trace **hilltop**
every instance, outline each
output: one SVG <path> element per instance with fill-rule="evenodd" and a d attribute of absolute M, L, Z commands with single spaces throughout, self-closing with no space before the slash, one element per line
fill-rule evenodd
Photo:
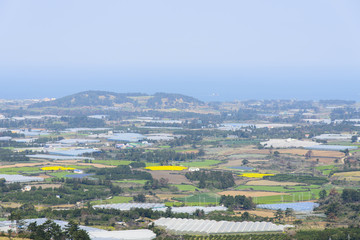
<path fill-rule="evenodd" d="M 120 106 L 151 108 L 155 109 L 172 108 L 185 109 L 183 108 L 195 107 L 204 105 L 204 102 L 192 97 L 180 94 L 160 93 L 155 93 L 154 95 L 150 95 L 141 93 L 119 93 L 104 91 L 86 91 L 70 95 L 57 99 L 49 101 L 44 101 L 30 105 L 29 108 L 36 108 L 57 107 L 62 108 L 85 107 L 98 107 L 102 106 L 111 107 L 122 107 Z"/>

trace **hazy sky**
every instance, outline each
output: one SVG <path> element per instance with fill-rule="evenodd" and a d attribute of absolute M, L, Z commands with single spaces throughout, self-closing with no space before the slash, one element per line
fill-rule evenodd
<path fill-rule="evenodd" d="M 126 92 L 142 92 L 151 93 L 159 91 L 184 93 L 207 100 L 220 100 L 277 98 L 320 99 L 338 98 L 360 100 L 360 1 L 334 0 L 216 0 L 126 0 L 32 0 L 0 0 L 0 98 L 17 98 L 58 97 L 75 92 L 92 89 Z"/>

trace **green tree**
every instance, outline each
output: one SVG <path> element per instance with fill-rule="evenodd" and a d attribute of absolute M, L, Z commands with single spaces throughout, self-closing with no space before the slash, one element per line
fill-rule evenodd
<path fill-rule="evenodd" d="M 289 222 L 289 218 L 293 217 L 294 213 L 294 210 L 291 208 L 286 208 L 285 212 L 285 216 L 288 220 Z"/>
<path fill-rule="evenodd" d="M 319 198 L 321 199 L 325 199 L 327 195 L 327 193 L 325 189 L 324 189 L 320 191 L 319 194 Z"/>
<path fill-rule="evenodd" d="M 277 219 L 280 223 L 283 218 L 284 216 L 284 214 L 283 210 L 279 209 L 278 209 L 275 214 L 275 219 Z"/>

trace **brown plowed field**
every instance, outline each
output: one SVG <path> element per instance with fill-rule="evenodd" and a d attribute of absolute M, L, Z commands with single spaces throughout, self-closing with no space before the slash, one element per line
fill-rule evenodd
<path fill-rule="evenodd" d="M 154 179 L 158 179 L 163 178 L 168 179 L 169 183 L 172 184 L 177 184 L 188 183 L 192 183 L 183 175 L 178 173 L 174 173 L 174 171 L 150 171 L 151 174 Z"/>

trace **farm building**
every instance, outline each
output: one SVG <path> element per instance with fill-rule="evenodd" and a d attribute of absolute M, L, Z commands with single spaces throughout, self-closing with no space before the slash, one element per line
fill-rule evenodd
<path fill-rule="evenodd" d="M 290 225 L 277 225 L 273 223 L 269 222 L 246 222 L 248 221 L 240 222 L 221 221 L 207 220 L 184 219 L 174 218 L 160 218 L 154 222 L 155 226 L 162 227 L 166 230 L 170 232 L 174 232 L 176 234 L 208 234 L 241 233 L 268 232 L 283 232 L 285 228 L 292 227 L 294 226 Z"/>

